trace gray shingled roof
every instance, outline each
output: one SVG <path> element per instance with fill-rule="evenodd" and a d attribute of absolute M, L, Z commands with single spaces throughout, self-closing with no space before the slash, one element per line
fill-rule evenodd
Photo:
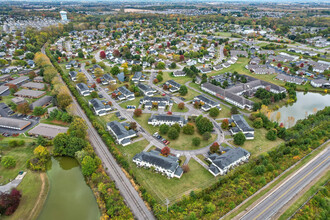
<path fill-rule="evenodd" d="M 214 154 L 210 155 L 209 158 L 212 162 L 220 168 L 223 169 L 234 162 L 250 153 L 244 149 L 240 147 L 237 148 L 235 148 L 228 151 L 224 154 L 220 155 L 221 156 Z"/>

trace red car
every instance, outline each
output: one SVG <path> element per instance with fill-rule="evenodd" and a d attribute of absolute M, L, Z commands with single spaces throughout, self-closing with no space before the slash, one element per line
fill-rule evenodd
<path fill-rule="evenodd" d="M 170 111 L 167 112 L 168 115 L 172 115 L 172 112 Z"/>
<path fill-rule="evenodd" d="M 167 94 L 163 93 L 162 96 L 165 96 Z"/>

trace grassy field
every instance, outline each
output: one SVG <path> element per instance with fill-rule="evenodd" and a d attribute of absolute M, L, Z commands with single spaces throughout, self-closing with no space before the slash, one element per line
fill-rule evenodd
<path fill-rule="evenodd" d="M 225 37 L 231 37 L 231 33 L 229 32 L 216 32 L 215 35 Z"/>
<path fill-rule="evenodd" d="M 2 155 L 5 156 L 13 156 L 16 161 L 16 166 L 13 168 L 8 169 L 3 167 L 4 166 L 0 166 L 0 183 L 5 184 L 16 178 L 17 174 L 18 175 L 19 171 L 25 171 L 26 169 L 26 161 L 31 158 L 33 157 L 33 153 L 34 147 L 23 146 L 21 147 L 9 148 L 7 147 L 3 149 L 2 150 Z M 2 139 L 1 143 L 2 142 L 1 144 L 5 144 Z"/>
<path fill-rule="evenodd" d="M 252 156 L 256 156 L 268 151 L 274 147 L 284 142 L 282 139 L 278 138 L 274 141 L 271 141 L 266 138 L 266 134 L 268 131 L 264 128 L 260 128 L 262 129 L 255 129 L 254 135 L 254 139 L 252 140 L 246 140 L 244 144 L 241 147 L 247 150 L 251 153 Z M 252 121 L 245 117 L 246 120 L 250 125 L 252 128 Z M 233 141 L 229 141 L 229 143 L 235 145 L 233 146 L 238 146 L 234 144 Z"/>
<path fill-rule="evenodd" d="M 42 182 L 40 174 L 36 172 L 28 171 L 21 183 L 18 187 L 22 194 L 22 198 L 21 199 L 20 204 L 14 214 L 8 217 L 4 217 L 4 220 L 23 220 L 21 219 L 28 220 L 37 219 L 38 215 L 42 209 L 43 205 L 48 193 L 49 185 L 47 175 L 43 174 L 45 178 L 44 180 L 45 182 L 44 189 L 41 193 L 42 186 Z"/>
<path fill-rule="evenodd" d="M 169 179 L 166 177 L 149 170 L 142 168 L 137 167 L 131 162 L 131 158 L 128 158 L 130 163 L 132 172 L 134 173 L 137 178 L 138 182 L 144 186 L 147 190 L 159 203 L 163 204 L 167 197 L 170 201 L 172 203 L 181 198 L 182 195 L 187 194 L 192 190 L 196 191 L 202 189 L 207 186 L 217 181 L 217 178 L 216 178 L 204 168 L 194 160 L 190 160 L 188 164 L 190 171 L 186 173 L 179 179 L 175 178 Z"/>
<path fill-rule="evenodd" d="M 129 162 L 130 162 L 133 157 L 138 153 L 142 152 L 144 149 L 149 143 L 146 139 L 139 141 L 129 145 L 125 146 L 119 146 L 118 149 L 121 153 L 121 154 L 125 156 L 125 158 L 128 158 Z"/>
<path fill-rule="evenodd" d="M 144 113 L 139 117 L 135 117 L 134 115 L 134 119 L 147 131 L 151 134 L 156 133 L 154 132 L 158 131 L 158 127 L 154 127 L 148 124 L 148 119 L 150 118 L 151 114 L 148 114 Z"/>
<path fill-rule="evenodd" d="M 227 118 L 231 117 L 231 109 L 228 107 L 224 105 L 220 105 L 220 106 L 222 109 L 221 108 L 219 115 L 215 118 Z"/>
<path fill-rule="evenodd" d="M 121 103 L 120 102 L 120 106 L 123 108 L 125 108 L 129 105 L 132 105 L 138 107 L 141 97 L 137 97 L 139 98 L 135 98 L 134 100 L 129 101 L 125 101 Z"/>
<path fill-rule="evenodd" d="M 172 107 L 172 112 L 188 112 L 188 109 L 185 105 L 184 109 L 180 109 L 178 108 L 178 104 L 176 103 L 174 103 Z"/>

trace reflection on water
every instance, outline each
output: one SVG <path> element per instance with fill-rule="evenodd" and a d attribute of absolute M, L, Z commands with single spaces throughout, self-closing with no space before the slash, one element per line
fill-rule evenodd
<path fill-rule="evenodd" d="M 67 157 L 57 157 L 52 159 L 51 167 L 47 172 L 50 184 L 49 194 L 38 219 L 39 220 L 95 220 L 100 218 L 100 214 L 96 200 L 91 190 L 85 182 L 78 163 L 75 159 Z"/>
<path fill-rule="evenodd" d="M 281 107 L 280 109 L 276 111 L 271 114 L 271 119 L 274 120 L 278 121 L 279 123 L 283 123 L 285 127 L 292 127 L 296 122 L 298 120 L 306 118 L 309 114 L 313 114 L 327 106 L 330 106 L 330 95 L 324 95 L 317 93 L 309 93 L 297 92 L 297 101 L 294 103 L 290 105 Z"/>

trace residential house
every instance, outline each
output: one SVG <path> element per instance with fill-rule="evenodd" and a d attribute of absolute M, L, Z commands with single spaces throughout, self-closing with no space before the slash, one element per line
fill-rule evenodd
<path fill-rule="evenodd" d="M 146 96 L 153 96 L 157 91 L 150 86 L 145 84 L 139 83 L 137 86 L 142 94 Z"/>
<path fill-rule="evenodd" d="M 77 72 L 75 71 L 71 71 L 70 70 L 69 75 L 72 81 L 76 81 L 77 79 Z"/>
<path fill-rule="evenodd" d="M 103 102 L 96 98 L 89 100 L 89 104 L 93 106 L 92 107 L 96 115 L 101 116 L 103 116 L 107 114 L 107 112 L 111 111 L 111 109 L 110 105 L 106 104 L 103 103 Z"/>
<path fill-rule="evenodd" d="M 133 161 L 137 166 L 142 167 L 151 168 L 152 166 L 155 170 L 155 171 L 163 174 L 170 178 L 176 177 L 177 178 L 181 178 L 183 171 L 181 167 L 179 165 L 179 158 L 171 155 L 165 156 L 161 155 L 159 151 L 157 151 L 153 150 L 149 152 L 142 151 L 142 152 L 137 154 L 133 157 Z"/>
<path fill-rule="evenodd" d="M 153 114 L 148 120 L 148 124 L 150 124 L 154 126 L 158 126 L 163 124 L 167 124 L 167 125 L 171 126 L 177 123 L 178 124 L 182 127 L 186 124 L 187 124 L 187 120 L 182 116 L 174 115 L 169 115 L 161 114 L 157 115 Z"/>
<path fill-rule="evenodd" d="M 173 71 L 173 76 L 176 77 L 186 76 L 186 72 L 182 71 L 175 71 L 174 73 Z"/>
<path fill-rule="evenodd" d="M 45 96 L 35 101 L 31 104 L 30 105 L 30 109 L 32 110 L 36 108 L 37 107 L 41 107 L 45 108 L 47 106 L 52 102 L 53 98 L 52 96 Z"/>
<path fill-rule="evenodd" d="M 135 98 L 135 97 L 134 93 L 128 90 L 125 86 L 120 86 L 122 87 L 118 87 L 114 92 L 116 94 L 118 99 L 121 100 L 126 100 L 124 99 L 130 100 L 134 100 Z"/>
<path fill-rule="evenodd" d="M 248 123 L 246 121 L 242 115 L 238 114 L 234 115 L 232 115 L 230 122 L 232 122 L 236 125 L 230 128 L 230 130 L 231 134 L 234 135 L 240 132 L 242 132 L 245 136 L 247 140 L 251 140 L 254 139 L 254 128 L 250 127 Z"/>
<path fill-rule="evenodd" d="M 330 88 L 330 82 L 329 80 L 321 79 L 314 79 L 316 80 L 311 80 L 310 84 L 314 87 L 323 88 Z"/>
<path fill-rule="evenodd" d="M 219 108 L 217 109 L 221 110 L 220 103 L 214 101 L 210 99 L 203 95 L 199 95 L 194 98 L 193 102 L 200 102 L 202 107 L 200 108 L 204 111 L 208 111 L 212 108 Z"/>
<path fill-rule="evenodd" d="M 107 128 L 112 136 L 115 138 L 117 143 L 122 145 L 125 146 L 131 143 L 131 138 L 135 137 L 136 136 L 136 132 L 135 131 L 131 129 L 127 130 L 126 127 L 129 127 L 129 124 L 125 123 L 120 123 L 116 121 L 112 121 L 112 122 L 107 123 Z"/>
<path fill-rule="evenodd" d="M 208 161 L 212 162 L 211 163 L 209 167 L 209 171 L 212 175 L 216 176 L 225 174 L 232 168 L 239 165 L 240 163 L 247 162 L 250 156 L 250 153 L 246 150 L 240 147 L 236 148 L 234 148 L 229 150 L 225 153 L 221 155 L 216 154 L 212 154 L 208 157 Z"/>
<path fill-rule="evenodd" d="M 76 87 L 79 92 L 82 96 L 87 96 L 91 94 L 91 89 L 84 83 L 79 83 L 75 85 L 77 86 Z"/>
<path fill-rule="evenodd" d="M 173 80 L 168 80 L 168 81 L 164 83 L 168 88 L 170 92 L 174 93 L 175 92 L 179 91 L 179 90 L 181 86 L 182 85 L 178 83 Z"/>

